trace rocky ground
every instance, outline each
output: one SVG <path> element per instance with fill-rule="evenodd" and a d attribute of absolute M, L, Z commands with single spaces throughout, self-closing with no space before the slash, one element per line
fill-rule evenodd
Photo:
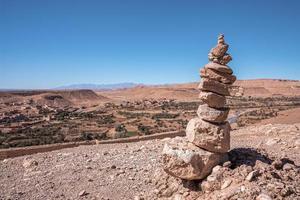
<path fill-rule="evenodd" d="M 164 144 L 168 138 L 161 140 L 152 140 L 133 143 L 84 146 L 4 160 L 0 162 L 0 199 L 119 199 L 225 199 L 256 199 L 260 200 L 275 199 L 300 199 L 300 156 L 300 124 L 285 125 L 278 124 L 274 125 L 251 126 L 236 130 L 231 132 L 232 149 L 229 154 L 230 161 L 214 168 L 213 173 L 201 182 L 184 182 L 169 176 L 161 171 L 161 152 Z"/>

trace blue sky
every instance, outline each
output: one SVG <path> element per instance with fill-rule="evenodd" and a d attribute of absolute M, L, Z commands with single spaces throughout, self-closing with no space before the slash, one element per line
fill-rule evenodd
<path fill-rule="evenodd" d="M 230 64 L 239 79 L 269 78 L 300 79 L 300 0 L 216 0 L 212 1 L 196 0 L 69 0 L 0 0 L 0 88 L 23 88 L 27 89 L 48 88 L 71 84 L 86 83 L 107 83 L 130 82 L 153 84 L 190 82 L 199 80 L 198 70 L 208 62 L 207 53 L 216 43 L 218 33 L 224 33 L 234 60 Z"/>

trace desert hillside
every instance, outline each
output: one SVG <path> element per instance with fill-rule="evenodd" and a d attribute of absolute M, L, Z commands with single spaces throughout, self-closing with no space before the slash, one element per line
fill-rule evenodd
<path fill-rule="evenodd" d="M 128 100 L 147 99 L 151 98 L 158 99 L 167 98 L 165 99 L 187 100 L 191 101 L 197 99 L 199 93 L 197 89 L 198 83 L 187 83 L 183 84 L 175 84 L 156 86 L 138 86 L 134 88 L 125 89 L 109 91 L 101 92 L 97 92 L 97 93 L 108 97 L 115 100 Z M 234 88 L 238 87 L 242 89 L 238 90 L 245 96 L 261 97 L 280 96 L 300 96 L 300 81 L 287 80 L 265 79 L 257 79 L 253 80 L 239 80 L 234 83 Z"/>
<path fill-rule="evenodd" d="M 260 197 L 275 199 L 296 199 L 300 196 L 299 179 L 300 119 L 299 114 L 300 104 L 299 81 L 267 80 L 249 80 L 245 81 L 237 81 L 233 88 L 236 95 L 226 99 L 226 107 L 231 108 L 228 119 L 233 130 L 231 134 L 231 148 L 227 162 L 214 168 L 212 174 L 202 181 L 184 181 L 174 178 L 161 170 L 162 149 L 165 143 L 177 135 L 182 135 L 189 120 L 197 115 L 196 111 L 199 104 L 197 83 L 180 84 L 157 86 L 139 86 L 134 88 L 105 91 L 79 90 L 47 91 L 6 91 L 0 93 L 0 155 L 4 160 L 0 161 L 0 199 L 133 199 L 137 200 L 168 199 L 254 199 Z M 65 147 L 78 146 L 80 144 L 99 144 L 70 148 Z M 54 151 L 41 153 L 43 148 L 48 150 L 62 149 Z M 161 140 L 162 135 L 169 137 Z M 24 152 L 16 154 L 6 152 Z"/>
<path fill-rule="evenodd" d="M 134 88 L 105 91 L 81 90 L 53 90 L 21 91 L 6 91 L 0 92 L 0 148 L 18 147 L 58 143 L 85 141 L 97 139 L 103 140 L 127 137 L 149 135 L 166 132 L 185 130 L 188 120 L 196 116 L 196 111 L 199 103 L 197 83 L 188 83 L 157 86 L 139 86 Z M 300 122 L 297 110 L 300 106 L 299 81 L 267 80 L 249 80 L 245 81 L 237 81 L 232 90 L 235 96 L 227 98 L 227 107 L 231 108 L 229 119 L 233 128 L 237 128 L 257 123 L 277 122 L 292 123 Z"/>

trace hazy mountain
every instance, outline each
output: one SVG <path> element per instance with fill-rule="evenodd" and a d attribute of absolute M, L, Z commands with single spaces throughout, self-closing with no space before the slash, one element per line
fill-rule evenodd
<path fill-rule="evenodd" d="M 137 86 L 142 84 L 130 83 L 118 83 L 114 84 L 74 84 L 66 86 L 63 86 L 55 88 L 53 89 L 84 89 L 101 90 L 108 90 L 119 89 L 128 88 L 132 88 L 136 86 Z"/>

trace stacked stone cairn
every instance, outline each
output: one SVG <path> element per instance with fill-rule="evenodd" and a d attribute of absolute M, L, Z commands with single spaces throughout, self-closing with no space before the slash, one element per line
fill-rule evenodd
<path fill-rule="evenodd" d="M 188 124 L 186 130 L 186 137 L 178 137 L 168 140 L 164 146 L 162 160 L 164 170 L 169 174 L 176 177 L 187 180 L 200 180 L 211 174 L 212 168 L 228 159 L 227 153 L 230 148 L 230 125 L 227 120 L 229 109 L 226 105 L 226 96 L 229 96 L 229 87 L 234 83 L 236 79 L 231 68 L 225 65 L 233 59 L 231 57 L 227 52 L 229 46 L 224 42 L 224 35 L 221 34 L 218 38 L 218 43 L 216 47 L 212 48 L 208 56 L 210 62 L 200 71 L 201 81 L 199 85 L 200 93 L 199 97 L 202 103 L 197 110 L 198 117 L 191 119 Z"/>

